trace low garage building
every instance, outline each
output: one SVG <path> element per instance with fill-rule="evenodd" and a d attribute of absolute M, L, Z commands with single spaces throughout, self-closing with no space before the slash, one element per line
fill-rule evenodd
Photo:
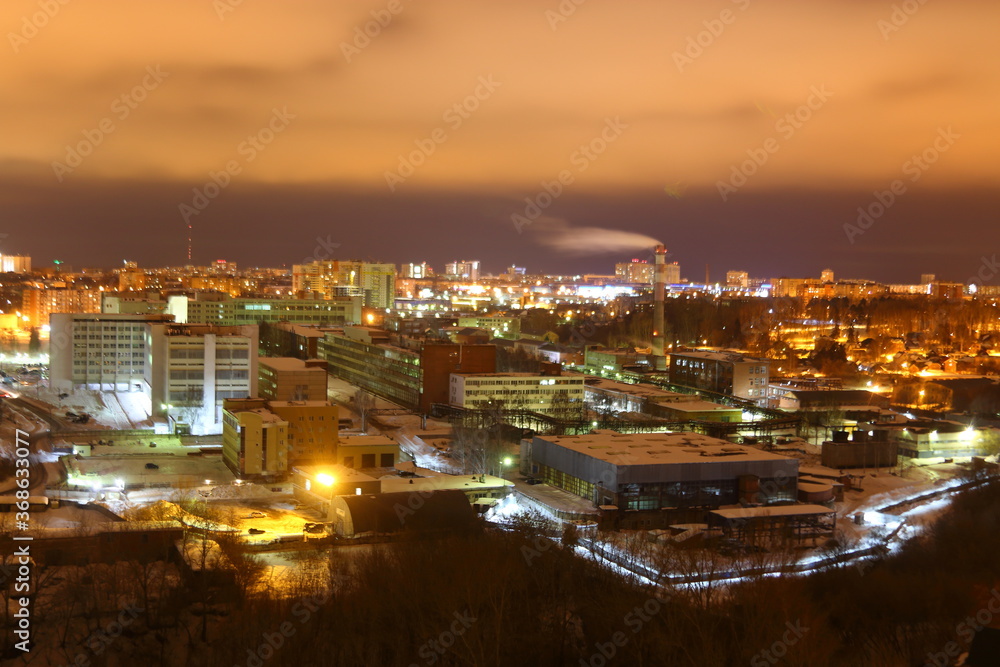
<path fill-rule="evenodd" d="M 463 492 L 456 490 L 446 490 L 433 492 L 412 492 L 346 496 L 338 496 L 332 499 L 331 512 L 336 534 L 343 537 L 352 537 L 364 533 L 384 534 L 405 531 L 459 531 L 468 529 L 474 525 L 476 519 L 472 506 Z"/>

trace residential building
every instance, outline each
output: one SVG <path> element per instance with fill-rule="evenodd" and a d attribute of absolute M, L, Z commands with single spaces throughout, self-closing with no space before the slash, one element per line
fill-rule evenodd
<path fill-rule="evenodd" d="M 637 259 L 633 259 L 629 262 L 625 263 L 619 263 L 615 265 L 615 278 L 617 282 L 629 284 L 638 284 L 649 285 L 653 283 L 654 265 L 644 260 Z"/>
<path fill-rule="evenodd" d="M 50 324 L 50 316 L 54 313 L 101 313 L 101 299 L 103 292 L 97 289 L 82 289 L 62 287 L 46 287 L 44 288 L 26 288 L 22 294 L 22 315 L 28 318 L 23 324 L 23 328 L 32 328 L 45 326 Z"/>
<path fill-rule="evenodd" d="M 745 271 L 728 271 L 726 275 L 726 287 L 745 290 L 749 288 L 749 274 Z"/>
<path fill-rule="evenodd" d="M 479 279 L 480 269 L 480 261 L 476 260 L 461 260 L 447 263 L 445 269 L 445 275 L 450 278 L 474 282 Z"/>
<path fill-rule="evenodd" d="M 342 261 L 322 261 L 293 266 L 293 290 L 297 293 L 315 292 L 327 298 L 342 296 L 361 296 L 365 307 L 384 309 L 393 309 L 395 295 L 396 269 L 394 264 L 364 262 L 352 260 Z M 360 322 L 360 318 L 351 321 Z"/>
<path fill-rule="evenodd" d="M 31 273 L 31 257 L 29 256 L 0 254 L 0 272 L 5 273 L 17 273 L 22 274 Z"/>

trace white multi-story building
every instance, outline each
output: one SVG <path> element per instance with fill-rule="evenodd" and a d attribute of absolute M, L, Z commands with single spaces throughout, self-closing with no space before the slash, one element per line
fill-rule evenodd
<path fill-rule="evenodd" d="M 149 387 L 153 419 L 166 419 L 175 431 L 197 434 L 216 434 L 222 432 L 223 400 L 256 396 L 258 377 L 258 330 L 256 326 L 231 326 L 160 324 L 149 324 L 146 346 L 151 360 L 146 369 L 146 380 Z"/>
<path fill-rule="evenodd" d="M 148 391 L 146 375 L 149 358 L 146 342 L 147 328 L 150 324 L 165 324 L 172 321 L 172 315 L 93 314 L 87 313 L 53 313 L 50 322 L 50 378 L 52 387 L 60 391 L 70 391 L 76 387 L 100 391 Z"/>
<path fill-rule="evenodd" d="M 450 377 L 450 387 L 449 400 L 452 405 L 472 409 L 479 408 L 492 401 L 502 400 L 508 407 L 525 409 L 547 414 L 582 406 L 584 398 L 584 376 L 575 374 L 570 376 L 548 376 L 529 373 L 490 373 L 476 374 L 452 373 Z"/>
<path fill-rule="evenodd" d="M 27 256 L 11 255 L 6 255 L 0 254 L 0 272 L 7 273 L 31 273 L 31 257 Z"/>

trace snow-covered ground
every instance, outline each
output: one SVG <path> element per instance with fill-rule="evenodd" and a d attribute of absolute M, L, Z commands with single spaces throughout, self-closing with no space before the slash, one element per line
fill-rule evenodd
<path fill-rule="evenodd" d="M 54 390 L 47 386 L 40 386 L 21 393 L 25 396 L 51 405 L 53 416 L 64 422 L 68 428 L 78 428 L 90 430 L 103 427 L 117 429 L 152 428 L 152 423 L 149 419 L 149 399 L 143 392 L 125 392 L 115 393 L 76 389 L 72 391 L 64 398 L 60 398 L 61 392 Z M 88 414 L 92 420 L 85 425 L 76 425 L 65 418 L 66 411 L 78 414 Z"/>

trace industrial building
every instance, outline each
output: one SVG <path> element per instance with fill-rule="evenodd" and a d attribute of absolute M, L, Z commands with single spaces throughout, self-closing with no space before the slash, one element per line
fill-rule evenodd
<path fill-rule="evenodd" d="M 338 427 L 339 408 L 326 401 L 275 401 L 262 398 L 228 399 L 224 403 L 223 453 L 226 464 L 239 477 L 267 475 L 275 478 L 286 475 L 291 467 L 299 465 L 324 465 L 337 463 L 339 442 Z M 276 451 L 279 437 L 281 452 Z"/>
<path fill-rule="evenodd" d="M 433 403 L 448 404 L 450 390 L 450 374 L 455 372 L 490 373 L 495 372 L 496 354 L 494 345 L 464 345 L 391 335 L 382 329 L 356 326 L 326 333 L 318 345 L 320 357 L 327 361 L 330 374 L 407 408 L 427 413 Z"/>
<path fill-rule="evenodd" d="M 509 406 L 557 416 L 561 416 L 571 410 L 582 408 L 584 397 L 584 376 L 578 374 L 553 376 L 530 373 L 451 373 L 449 403 L 454 406 L 471 409 L 476 409 L 495 401 L 502 401 Z"/>
<path fill-rule="evenodd" d="M 302 324 L 337 325 L 360 323 L 362 319 L 362 297 L 357 295 L 325 298 L 234 298 L 225 293 L 198 293 L 192 296 L 184 295 L 171 296 L 167 298 L 167 313 L 174 315 L 177 323 L 204 323 L 230 326 L 253 325 L 265 323 L 292 322 Z"/>
<path fill-rule="evenodd" d="M 146 368 L 146 382 L 149 387 L 152 414 L 155 420 L 166 419 L 171 432 L 200 435 L 222 433 L 222 423 L 223 400 L 256 396 L 258 379 L 257 326 L 226 326 L 152 323 L 146 325 L 146 346 L 150 361 Z"/>
<path fill-rule="evenodd" d="M 727 423 L 742 421 L 742 409 L 718 404 L 702 400 L 694 394 L 684 394 L 668 391 L 649 384 L 631 384 L 593 376 L 586 376 L 586 401 L 589 407 L 599 412 L 641 413 L 670 421 L 710 421 Z"/>
<path fill-rule="evenodd" d="M 52 388 L 61 391 L 70 391 L 76 387 L 102 391 L 149 391 L 146 381 L 147 366 L 151 359 L 147 344 L 147 326 L 151 324 L 165 324 L 174 321 L 170 315 L 124 315 L 72 313 L 55 313 L 51 316 L 50 339 L 50 379 Z"/>
<path fill-rule="evenodd" d="M 567 436 L 537 436 L 522 445 L 521 461 L 529 461 L 530 472 L 549 484 L 590 500 L 597 506 L 613 506 L 623 510 L 655 510 L 663 508 L 716 507 L 743 502 L 768 504 L 779 502 L 795 502 L 797 490 L 798 460 L 690 432 L 654 434 L 623 434 L 610 431 L 596 431 L 590 435 Z"/>
<path fill-rule="evenodd" d="M 226 401 L 223 416 L 223 462 L 239 478 L 281 479 L 288 472 L 288 422 L 269 410 L 262 401 L 252 399 L 248 401 Z"/>
<path fill-rule="evenodd" d="M 419 469 L 404 476 L 396 471 L 376 477 L 377 471 L 369 469 L 359 470 L 340 465 L 330 466 L 297 466 L 293 468 L 291 478 L 294 496 L 302 504 L 316 510 L 327 521 L 336 523 L 345 517 L 337 509 L 346 510 L 342 501 L 351 496 L 381 496 L 395 498 L 411 494 L 424 498 L 429 498 L 442 493 L 457 493 L 459 498 L 463 498 L 466 508 L 486 508 L 513 492 L 513 484 L 501 478 L 487 475 L 452 475 Z"/>
<path fill-rule="evenodd" d="M 65 391 L 81 388 L 100 391 L 143 392 L 149 400 L 148 411 L 155 421 L 171 432 L 198 434 L 217 434 L 222 432 L 222 403 L 223 399 L 251 397 L 257 392 L 257 326 L 180 325 L 174 323 L 171 315 L 53 313 L 50 337 L 51 380 L 53 389 Z"/>
<path fill-rule="evenodd" d="M 940 420 L 911 420 L 901 424 L 875 424 L 870 427 L 873 433 L 886 432 L 889 441 L 897 444 L 899 455 L 917 459 L 938 458 L 970 457 L 980 454 L 982 435 L 981 430 L 956 422 Z"/>
<path fill-rule="evenodd" d="M 719 529 L 725 538 L 745 544 L 762 545 L 784 544 L 812 540 L 814 545 L 817 539 L 833 537 L 836 524 L 836 511 L 821 505 L 804 504 L 774 507 L 746 507 L 714 510 L 708 513 L 708 525 L 710 529 Z"/>
<path fill-rule="evenodd" d="M 258 363 L 258 394 L 261 398 L 280 401 L 326 401 L 328 376 L 326 362 L 318 359 L 302 360 L 289 357 L 260 357 Z"/>
<path fill-rule="evenodd" d="M 822 465 L 830 469 L 891 467 L 897 464 L 899 447 L 897 440 L 889 438 L 889 431 L 881 430 L 871 432 L 859 428 L 849 435 L 846 431 L 834 431 L 833 440 L 824 442 L 821 451 Z"/>
<path fill-rule="evenodd" d="M 758 359 L 731 352 L 697 351 L 677 351 L 670 354 L 669 375 L 670 383 L 734 396 L 753 401 L 761 405 L 766 404 L 769 382 L 769 361 L 765 359 Z"/>

